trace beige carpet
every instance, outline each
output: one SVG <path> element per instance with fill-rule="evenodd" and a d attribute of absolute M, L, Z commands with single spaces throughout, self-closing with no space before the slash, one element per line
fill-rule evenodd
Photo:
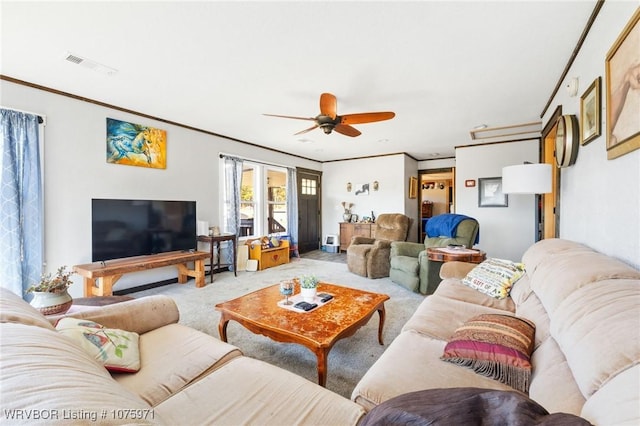
<path fill-rule="evenodd" d="M 386 303 L 386 320 L 383 332 L 384 346 L 377 343 L 378 315 L 374 315 L 369 322 L 352 336 L 337 342 L 329 354 L 327 388 L 349 398 L 354 387 L 363 375 L 399 333 L 403 326 L 424 298 L 393 283 L 387 278 L 371 280 L 348 272 L 346 264 L 301 258 L 288 264 L 256 272 L 238 272 L 238 278 L 231 272 L 215 274 L 213 283 L 209 283 L 203 288 L 196 288 L 192 279 L 185 285 L 174 284 L 130 294 L 136 298 L 153 294 L 164 294 L 173 298 L 180 309 L 181 323 L 219 338 L 218 330 L 219 314 L 214 308 L 215 304 L 276 283 L 285 278 L 291 278 L 305 274 L 314 274 L 322 281 L 388 294 L 391 298 Z M 275 342 L 263 336 L 253 334 L 232 320 L 227 328 L 228 342 L 240 348 L 245 355 L 259 359 L 289 370 L 313 382 L 317 382 L 316 357 L 311 351 L 300 345 Z"/>

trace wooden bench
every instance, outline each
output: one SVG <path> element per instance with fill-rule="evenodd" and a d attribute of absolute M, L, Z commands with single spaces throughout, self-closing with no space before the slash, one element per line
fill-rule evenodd
<path fill-rule="evenodd" d="M 178 282 L 182 284 L 186 283 L 189 277 L 195 278 L 196 287 L 205 287 L 205 271 L 204 260 L 209 258 L 210 253 L 199 251 L 176 251 L 172 252 L 162 253 L 152 255 L 138 256 L 73 266 L 75 272 L 84 277 L 84 297 L 105 296 L 111 296 L 113 286 L 124 274 L 175 265 L 178 269 Z M 189 269 L 187 264 L 194 261 L 194 269 Z"/>

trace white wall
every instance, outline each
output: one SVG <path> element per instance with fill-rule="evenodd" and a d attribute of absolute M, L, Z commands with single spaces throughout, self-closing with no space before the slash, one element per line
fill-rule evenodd
<path fill-rule="evenodd" d="M 607 53 L 639 5 L 637 1 L 629 2 L 605 2 L 582 48 L 567 75 L 567 79 L 579 77 L 579 88 L 577 97 L 570 97 L 565 89 L 566 80 L 543 117 L 543 123 L 547 123 L 556 107 L 562 105 L 563 114 L 573 114 L 580 117 L 580 96 L 598 76 L 602 76 L 602 135 L 585 146 L 580 146 L 575 165 L 561 170 L 560 237 L 583 243 L 601 252 L 618 258 L 635 267 L 640 269 L 640 149 L 613 160 L 607 160 L 606 145 L 606 101 L 605 60 Z"/>
<path fill-rule="evenodd" d="M 216 137 L 66 97 L 4 81 L 0 82 L 3 106 L 46 115 L 44 160 L 45 222 L 45 258 L 48 272 L 62 265 L 70 266 L 91 262 L 91 198 L 131 198 L 197 201 L 197 218 L 208 221 L 211 226 L 221 224 L 221 206 L 219 192 L 219 153 L 223 152 L 268 162 L 319 170 L 320 164 Z M 106 117 L 167 129 L 167 166 L 165 170 L 110 164 L 106 162 Z M 176 277 L 176 268 L 170 267 L 150 271 L 126 275 L 114 286 L 116 290 Z M 76 276 L 70 291 L 73 296 L 80 297 L 83 291 L 80 278 Z"/>
<path fill-rule="evenodd" d="M 402 154 L 396 155 L 354 160 L 348 160 L 324 163 L 322 168 L 323 172 L 322 189 L 322 224 L 323 240 L 325 235 L 339 235 L 339 224 L 342 220 L 343 211 L 341 201 L 353 203 L 352 212 L 360 217 L 371 216 L 371 210 L 376 217 L 383 213 L 402 213 L 417 216 L 417 200 L 408 200 L 408 183 L 410 175 L 417 176 L 414 162 L 412 170 L 406 170 L 406 156 Z M 356 184 L 367 183 L 372 184 L 374 180 L 379 182 L 379 191 L 370 190 L 369 196 L 355 196 L 355 190 Z M 347 192 L 347 182 L 351 182 L 354 188 L 351 192 Z"/>
<path fill-rule="evenodd" d="M 456 148 L 456 213 L 467 215 L 478 220 L 480 227 L 480 241 L 475 247 L 485 251 L 487 256 L 515 260 L 520 260 L 524 252 L 535 240 L 535 195 L 508 194 L 508 207 L 478 207 L 479 178 L 501 177 L 503 166 L 522 164 L 527 161 L 537 164 L 539 141 L 535 140 L 462 147 Z M 464 187 L 467 179 L 476 180 L 476 187 Z"/>

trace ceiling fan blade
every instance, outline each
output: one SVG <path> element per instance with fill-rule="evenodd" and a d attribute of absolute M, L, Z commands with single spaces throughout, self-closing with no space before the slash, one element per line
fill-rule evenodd
<path fill-rule="evenodd" d="M 327 93 L 322 93 L 320 99 L 320 111 L 321 115 L 328 116 L 335 120 L 337 113 L 337 102 L 336 98 L 333 94 Z"/>
<path fill-rule="evenodd" d="M 361 135 L 361 132 L 354 128 L 348 125 L 344 124 L 339 124 L 335 125 L 334 130 L 342 134 L 347 136 L 354 137 Z"/>
<path fill-rule="evenodd" d="M 314 118 L 301 117 L 293 116 L 282 115 L 270 114 L 264 114 L 262 115 L 268 116 L 293 119 L 304 120 L 313 121 L 316 119 Z"/>
<path fill-rule="evenodd" d="M 293 135 L 298 135 L 306 133 L 319 127 L 317 124 L 309 128 L 298 132 Z"/>
<path fill-rule="evenodd" d="M 357 124 L 373 122 L 382 121 L 394 118 L 396 114 L 393 112 L 368 112 L 370 113 L 365 113 L 349 114 L 341 116 L 341 120 L 340 123 L 348 125 L 353 124 Z"/>

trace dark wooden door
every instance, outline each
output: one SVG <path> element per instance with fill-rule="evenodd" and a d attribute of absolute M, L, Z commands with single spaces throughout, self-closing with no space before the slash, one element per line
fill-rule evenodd
<path fill-rule="evenodd" d="M 321 187 L 321 172 L 317 171 L 302 169 L 297 169 L 297 176 L 298 202 L 298 244 L 300 253 L 304 253 L 310 251 L 319 249 L 321 244 L 320 240 L 321 236 L 320 203 L 321 195 L 320 191 Z"/>

